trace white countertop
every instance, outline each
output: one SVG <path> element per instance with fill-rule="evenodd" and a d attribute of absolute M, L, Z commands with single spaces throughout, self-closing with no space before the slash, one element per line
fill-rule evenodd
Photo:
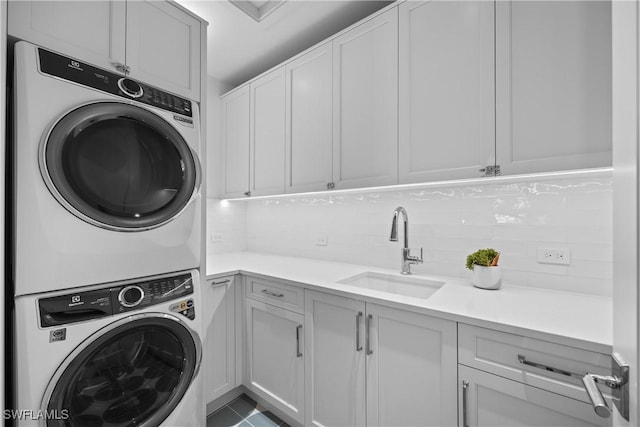
<path fill-rule="evenodd" d="M 207 257 L 206 272 L 207 278 L 218 277 L 238 273 L 270 277 L 296 283 L 307 288 L 358 298 L 371 302 L 379 302 L 451 320 L 523 335 L 607 354 L 611 353 L 613 326 L 612 299 L 608 297 L 564 292 L 504 284 L 500 290 L 492 291 L 475 288 L 466 279 L 438 276 L 424 276 L 446 282 L 435 294 L 425 300 L 359 288 L 336 282 L 366 271 L 372 271 L 401 276 L 398 271 L 376 268 L 367 266 L 248 252 L 238 252 L 226 254 L 212 254 Z"/>

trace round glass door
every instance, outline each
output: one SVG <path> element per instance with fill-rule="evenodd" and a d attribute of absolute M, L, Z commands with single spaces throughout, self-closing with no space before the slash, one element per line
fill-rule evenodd
<path fill-rule="evenodd" d="M 163 119 L 147 110 L 133 105 L 113 102 L 102 102 L 82 106 L 70 112 L 57 122 L 42 145 L 40 161 L 43 176 L 52 193 L 64 207 L 80 218 L 97 226 L 123 231 L 135 231 L 157 227 L 174 218 L 190 201 L 199 184 L 199 166 L 194 154 L 178 131 Z"/>
<path fill-rule="evenodd" d="M 48 400 L 47 409 L 59 414 L 66 410 L 65 419 L 47 420 L 47 427 L 67 427 L 74 426 L 93 427 L 158 426 L 175 408 L 187 390 L 197 370 L 201 349 L 192 335 L 179 321 L 163 317 L 148 317 L 129 322 L 107 332 L 81 350 L 65 368 L 55 384 Z"/>

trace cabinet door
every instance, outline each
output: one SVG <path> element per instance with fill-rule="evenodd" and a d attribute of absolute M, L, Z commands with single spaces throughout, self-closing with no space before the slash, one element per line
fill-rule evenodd
<path fill-rule="evenodd" d="M 494 3 L 489 1 L 448 1 L 435 0 L 427 2 L 407 2 L 399 5 L 399 67 L 400 71 L 399 134 L 399 183 L 419 182 L 474 177 L 483 175 L 478 171 L 488 164 L 493 165 L 495 160 L 494 105 Z"/>
<path fill-rule="evenodd" d="M 205 376 L 204 383 L 206 403 L 211 402 L 236 387 L 235 322 L 235 290 L 233 277 L 207 280 L 206 287 L 203 291 L 204 304 L 207 310 L 202 310 L 206 317 L 205 319 L 206 333 L 203 360 Z"/>
<path fill-rule="evenodd" d="M 304 319 L 302 315 L 257 301 L 246 299 L 247 317 L 247 360 L 248 368 L 246 385 L 257 394 L 294 419 L 302 424 L 304 420 L 304 360 L 303 356 L 304 342 Z"/>
<path fill-rule="evenodd" d="M 125 36 L 126 6 L 124 0 L 97 0 L 95 1 L 9 1 L 8 6 L 8 34 L 69 56 L 79 60 L 115 72 L 115 64 L 125 64 Z"/>
<path fill-rule="evenodd" d="M 284 68 L 280 68 L 250 83 L 251 110 L 250 123 L 250 190 L 252 196 L 275 194 L 283 194 L 285 181 L 284 175 L 285 167 L 285 75 Z"/>
<path fill-rule="evenodd" d="M 457 424 L 456 385 L 457 362 L 456 333 L 456 324 L 453 322 L 396 309 L 371 304 L 367 304 L 367 324 L 369 340 L 367 347 L 370 353 L 367 357 L 367 426 L 453 426 Z"/>
<path fill-rule="evenodd" d="M 306 419 L 304 424 L 308 426 L 364 426 L 366 422 L 365 383 L 365 345 L 364 322 L 365 304 L 361 301 L 305 290 L 305 323 L 307 327 L 306 348 L 307 359 L 306 364 L 307 379 L 306 386 Z"/>
<path fill-rule="evenodd" d="M 223 193 L 225 197 L 241 197 L 249 194 L 249 162 L 250 138 L 250 87 L 246 85 L 221 98 L 224 163 L 224 174 Z"/>
<path fill-rule="evenodd" d="M 286 90 L 287 94 L 286 133 L 286 192 L 291 193 L 309 191 L 325 190 L 332 179 L 332 142 L 333 134 L 332 119 L 332 46 L 330 42 L 316 48 L 286 65 Z"/>
<path fill-rule="evenodd" d="M 503 174 L 523 173 L 606 166 L 611 165 L 612 137 L 611 2 L 599 1 L 498 1 L 496 5 L 496 80 L 497 158 Z"/>
<path fill-rule="evenodd" d="M 336 188 L 360 187 L 395 184 L 398 180 L 397 120 L 398 114 L 398 36 L 397 7 L 371 19 L 333 40 L 334 70 L 334 106 L 333 177 Z"/>
<path fill-rule="evenodd" d="M 459 420 L 460 426 L 479 427 L 503 427 L 521 426 L 525 427 L 560 426 L 564 427 L 605 426 L 611 426 L 611 418 L 607 419 L 601 418 L 595 414 L 591 405 L 586 403 L 544 390 L 513 381 L 494 375 L 460 365 L 459 370 L 459 401 L 460 409 Z M 467 387 L 463 387 L 464 381 L 468 382 Z"/>
<path fill-rule="evenodd" d="M 171 3 L 166 1 L 135 0 L 127 2 L 126 62 L 130 69 L 131 77 L 197 101 L 200 99 L 200 82 L 201 58 L 200 46 L 201 40 L 200 21 Z"/>

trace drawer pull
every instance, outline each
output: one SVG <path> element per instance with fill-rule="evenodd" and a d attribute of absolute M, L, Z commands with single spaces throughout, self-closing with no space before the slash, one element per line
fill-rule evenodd
<path fill-rule="evenodd" d="M 549 366 L 526 360 L 525 356 L 518 354 L 518 359 L 519 363 L 536 368 L 547 371 L 563 375 L 577 378 L 582 379 L 584 375 L 579 374 L 564 370 Z"/>
<path fill-rule="evenodd" d="M 263 289 L 261 292 L 269 296 L 280 298 L 284 297 L 284 294 L 282 293 L 277 293 L 270 291 L 266 289 Z"/>
<path fill-rule="evenodd" d="M 302 328 L 302 325 L 297 325 L 296 329 L 296 333 L 297 349 L 296 348 L 298 358 L 303 356 L 303 354 L 300 349 L 300 332 Z"/>
<path fill-rule="evenodd" d="M 463 427 L 469 427 L 468 423 L 467 412 L 467 395 L 469 383 L 467 380 L 463 380 L 462 383 L 462 391 L 463 421 Z"/>
<path fill-rule="evenodd" d="M 229 283 L 232 280 L 229 278 L 218 281 L 212 281 L 211 284 L 213 286 L 215 286 Z"/>

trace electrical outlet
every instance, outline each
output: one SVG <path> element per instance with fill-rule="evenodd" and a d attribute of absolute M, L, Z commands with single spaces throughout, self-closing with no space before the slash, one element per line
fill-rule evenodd
<path fill-rule="evenodd" d="M 570 265 L 570 250 L 568 249 L 539 248 L 537 251 L 537 261 L 540 263 L 551 264 L 566 265 Z"/>
<path fill-rule="evenodd" d="M 328 244 L 328 237 L 326 233 L 318 233 L 315 238 L 315 245 L 318 246 L 327 246 Z"/>
<path fill-rule="evenodd" d="M 212 243 L 221 242 L 223 241 L 223 235 L 220 233 L 212 233 L 210 237 Z"/>

